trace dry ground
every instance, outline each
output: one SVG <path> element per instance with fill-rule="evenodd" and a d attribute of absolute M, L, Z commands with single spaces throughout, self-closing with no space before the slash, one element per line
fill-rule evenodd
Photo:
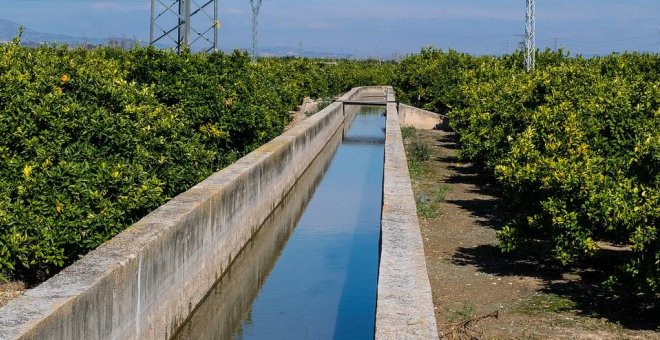
<path fill-rule="evenodd" d="M 0 283 L 0 308 L 6 304 L 13 299 L 21 295 L 26 289 L 25 285 L 21 282 L 10 282 L 6 283 Z"/>
<path fill-rule="evenodd" d="M 409 131 L 405 142 L 409 147 L 413 140 L 430 147 L 431 155 L 429 160 L 411 164 L 411 176 L 417 201 L 438 326 L 440 335 L 449 338 L 506 339 L 553 339 L 560 338 L 583 339 L 660 339 L 660 314 L 648 313 L 638 317 L 639 309 L 623 298 L 614 298 L 603 295 L 599 276 L 590 269 L 576 269 L 562 272 L 551 268 L 538 261 L 521 259 L 503 255 L 497 246 L 496 232 L 502 226 L 497 189 L 480 179 L 470 164 L 462 164 L 456 159 L 457 145 L 453 134 L 445 131 Z M 479 321 L 474 319 L 490 314 Z"/>

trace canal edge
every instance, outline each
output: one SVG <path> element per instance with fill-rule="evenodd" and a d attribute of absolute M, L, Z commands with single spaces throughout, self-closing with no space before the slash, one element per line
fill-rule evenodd
<path fill-rule="evenodd" d="M 385 154 L 382 215 L 381 220 L 381 250 L 379 268 L 375 339 L 439 339 L 425 257 L 421 233 L 407 163 L 394 91 L 392 87 L 387 87 L 387 108 Z"/>

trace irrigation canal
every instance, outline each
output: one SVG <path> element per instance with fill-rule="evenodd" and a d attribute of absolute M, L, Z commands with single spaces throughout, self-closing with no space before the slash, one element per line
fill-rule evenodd
<path fill-rule="evenodd" d="M 179 339 L 374 339 L 382 197 L 385 127 L 384 107 L 362 106 L 349 124 L 340 129 L 262 226 L 260 230 L 235 259 L 230 267 L 175 335 Z"/>

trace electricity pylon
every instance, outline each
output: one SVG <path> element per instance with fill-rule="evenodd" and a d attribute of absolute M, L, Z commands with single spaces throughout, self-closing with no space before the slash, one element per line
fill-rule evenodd
<path fill-rule="evenodd" d="M 252 10 L 252 55 L 255 60 L 256 58 L 256 51 L 258 32 L 258 17 L 262 1 L 263 0 L 249 0 Z"/>
<path fill-rule="evenodd" d="M 533 70 L 535 66 L 535 54 L 536 50 L 535 43 L 535 0 L 526 0 L 525 33 L 524 38 L 525 46 L 525 67 L 527 71 Z"/>
<path fill-rule="evenodd" d="M 220 26 L 218 15 L 218 0 L 151 0 L 150 41 L 150 45 L 159 44 L 167 45 L 170 41 L 174 43 L 174 47 L 178 54 L 187 47 L 192 50 L 205 52 L 218 51 L 218 30 Z"/>

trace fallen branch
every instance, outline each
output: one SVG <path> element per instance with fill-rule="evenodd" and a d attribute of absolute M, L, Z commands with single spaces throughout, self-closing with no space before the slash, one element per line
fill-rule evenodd
<path fill-rule="evenodd" d="M 499 317 L 499 311 L 497 310 L 488 314 L 476 317 L 463 321 L 457 323 L 453 323 L 448 325 L 444 327 L 447 331 L 442 333 L 442 337 L 445 337 L 453 339 L 465 339 L 478 340 L 482 334 L 471 327 L 475 325 L 479 322 L 485 319 L 493 318 L 498 319 Z"/>

